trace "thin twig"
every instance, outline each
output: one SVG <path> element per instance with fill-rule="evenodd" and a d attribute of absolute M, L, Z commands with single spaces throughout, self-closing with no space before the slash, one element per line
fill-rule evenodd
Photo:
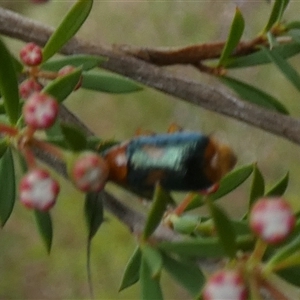
<path fill-rule="evenodd" d="M 191 103 L 221 114 L 226 115 L 287 139 L 295 143 L 300 144 L 300 120 L 248 103 L 235 96 L 216 88 L 172 74 L 171 72 L 132 57 L 130 57 L 120 51 L 116 52 L 113 48 L 106 46 L 101 46 L 85 42 L 74 37 L 61 51 L 65 55 L 78 54 L 85 54 L 100 55 L 108 57 L 108 60 L 102 64 L 103 68 L 131 78 L 148 86 Z M 28 42 L 33 41 L 40 45 L 44 45 L 53 31 L 53 29 L 45 25 L 10 11 L 0 8 L 0 33 L 15 38 Z"/>
<path fill-rule="evenodd" d="M 219 58 L 226 42 L 214 42 L 188 46 L 187 47 L 165 48 L 160 48 L 140 47 L 129 45 L 115 45 L 114 49 L 130 55 L 153 64 L 162 66 L 166 65 L 183 64 L 197 64 L 202 61 L 206 60 Z M 259 50 L 258 46 L 266 45 L 267 41 L 265 37 L 259 36 L 248 42 L 243 41 L 239 43 L 232 55 L 234 57 L 242 56 L 248 54 L 255 52 Z"/>

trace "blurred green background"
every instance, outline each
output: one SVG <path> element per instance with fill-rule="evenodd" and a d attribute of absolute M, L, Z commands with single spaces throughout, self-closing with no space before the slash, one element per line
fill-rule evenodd
<path fill-rule="evenodd" d="M 270 186 L 289 170 L 291 179 L 286 196 L 299 208 L 299 148 L 287 141 L 242 123 L 213 113 L 150 89 L 146 88 L 144 91 L 125 95 L 113 95 L 83 91 L 76 91 L 65 103 L 93 130 L 99 135 L 108 138 L 126 139 L 132 136 L 138 127 L 164 133 L 170 123 L 175 122 L 190 130 L 213 133 L 219 138 L 229 143 L 236 151 L 240 165 L 257 161 Z M 52 212 L 54 224 L 54 236 L 52 254 L 48 256 L 37 232 L 33 215 L 17 203 L 12 216 L 0 233 L 0 299 L 85 299 L 89 298 L 86 270 L 86 227 L 83 214 L 83 195 L 75 191 L 69 183 L 64 182 L 61 197 Z M 139 46 L 181 46 L 225 39 L 235 10 L 235 5 L 239 6 L 245 18 L 246 24 L 244 39 L 252 39 L 263 27 L 267 20 L 271 7 L 266 1 L 215 1 L 100 1 L 96 1 L 90 16 L 78 34 L 82 38 L 98 44 L 131 44 Z M 96 299 L 139 299 L 138 285 L 120 293 L 117 292 L 124 267 L 135 246 L 135 241 L 126 228 L 111 216 L 106 213 L 107 221 L 94 238 L 92 250 L 92 273 Z M 299 94 L 273 66 L 264 66 L 231 72 L 231 74 L 269 92 L 281 100 L 297 118 L 300 114 Z M 56 26 L 75 1 L 55 1 L 42 5 L 34 5 L 27 1 L 0 1 L 0 5 L 16 11 L 52 26 Z M 249 193 L 249 181 L 221 202 L 229 214 L 241 216 Z M 164 294 L 166 299 L 185 299 L 189 296 L 163 273 Z M 188 67 L 168 67 L 171 71 L 209 84 L 219 86 L 217 81 Z M 128 204 L 143 210 L 141 204 L 131 195 L 111 185 L 108 188 Z M 300 1 L 292 1 L 285 15 L 285 19 L 290 21 L 299 19 Z M 6 39 L 16 54 L 22 43 Z M 299 56 L 291 60 L 294 67 L 299 69 L 300 63 Z"/>

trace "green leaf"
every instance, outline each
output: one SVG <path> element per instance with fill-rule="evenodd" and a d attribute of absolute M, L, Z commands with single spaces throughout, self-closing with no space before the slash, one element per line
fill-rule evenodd
<path fill-rule="evenodd" d="M 92 7 L 93 1 L 91 0 L 77 0 L 77 1 L 64 18 L 59 26 L 51 36 L 45 46 L 43 50 L 43 61 L 47 60 L 60 50 L 78 31 L 88 16 Z"/>
<path fill-rule="evenodd" d="M 160 274 L 162 267 L 163 260 L 160 252 L 154 248 L 151 247 L 146 244 L 144 244 L 141 248 L 142 253 L 143 257 L 147 263 L 151 271 L 151 274 L 152 278 L 156 278 L 160 276 Z"/>
<path fill-rule="evenodd" d="M 241 167 L 232 171 L 225 176 L 220 182 L 220 186 L 218 190 L 215 193 L 210 195 L 210 199 L 215 200 L 220 198 L 227 194 L 236 188 L 240 185 L 250 176 L 253 171 L 254 167 L 254 164 L 250 164 Z"/>
<path fill-rule="evenodd" d="M 11 149 L 8 147 L 6 151 L 0 160 L 0 221 L 2 228 L 9 218 L 13 209 L 15 201 L 15 175 L 14 164 Z"/>
<path fill-rule="evenodd" d="M 88 239 L 91 240 L 97 232 L 100 226 L 103 222 L 103 203 L 102 201 L 103 193 L 99 192 L 101 193 L 87 193 L 85 199 L 85 215 L 88 228 Z"/>
<path fill-rule="evenodd" d="M 19 74 L 23 71 L 24 67 L 22 63 L 13 55 L 11 55 L 11 58 L 13 63 L 14 69 L 17 74 Z"/>
<path fill-rule="evenodd" d="M 234 58 L 229 58 L 227 63 L 226 64 L 226 68 L 242 68 L 264 64 L 270 63 L 270 60 L 261 49 L 258 51 L 248 55 Z M 296 42 L 291 42 L 286 44 L 282 44 L 272 49 L 272 52 L 281 56 L 282 58 L 286 59 L 291 57 L 299 53 L 300 51 L 300 44 Z"/>
<path fill-rule="evenodd" d="M 36 210 L 35 209 L 34 213 L 39 232 L 42 239 L 46 247 L 47 252 L 50 253 L 51 249 L 53 234 L 52 222 L 50 213 L 48 212 L 43 212 Z"/>
<path fill-rule="evenodd" d="M 256 164 L 254 167 L 254 169 L 253 178 L 250 193 L 249 206 L 248 204 L 249 209 L 250 209 L 252 205 L 256 200 L 264 195 L 265 187 L 265 182 L 262 174 Z"/>
<path fill-rule="evenodd" d="M 198 194 L 196 193 L 192 193 L 193 196 L 190 202 L 185 209 L 185 211 L 191 210 L 202 206 L 205 204 L 203 195 Z"/>
<path fill-rule="evenodd" d="M 52 96 L 60 103 L 64 100 L 71 94 L 78 83 L 80 79 L 82 70 L 80 69 L 82 68 L 78 68 L 74 70 L 74 71 L 63 76 L 60 76 L 51 82 L 51 83 L 47 84 L 43 90 L 43 92 L 48 94 Z"/>
<path fill-rule="evenodd" d="M 8 143 L 6 139 L 4 138 L 0 138 L 0 159 L 1 159 L 3 155 L 4 155 L 7 150 L 8 146 Z"/>
<path fill-rule="evenodd" d="M 292 241 L 278 250 L 271 258 L 268 262 L 266 266 L 269 270 L 270 267 L 272 269 L 274 266 L 276 269 L 276 265 L 283 262 L 283 261 L 287 259 L 288 260 L 295 254 L 299 255 L 300 245 L 300 237 L 298 234 Z"/>
<path fill-rule="evenodd" d="M 224 257 L 225 253 L 223 247 L 222 247 L 218 237 L 197 237 L 197 238 L 176 242 L 162 242 L 157 245 L 162 250 L 166 252 L 171 252 L 178 255 L 188 257 L 218 258 Z M 252 235 L 247 234 L 238 236 L 236 242 L 238 249 L 241 249 L 245 251 L 252 249 L 254 244 L 254 239 Z"/>
<path fill-rule="evenodd" d="M 146 300 L 163 300 L 163 296 L 160 285 L 159 280 L 159 278 L 152 278 L 152 275 L 151 270 L 145 258 L 143 256 L 142 259 L 140 273 L 141 293 L 141 299 Z"/>
<path fill-rule="evenodd" d="M 236 79 L 226 76 L 221 76 L 223 77 L 219 77 L 219 80 L 235 91 L 240 97 L 249 102 L 265 107 L 269 109 L 272 109 L 284 114 L 288 114 L 288 111 L 283 104 L 282 104 L 274 97 L 259 89 L 258 89 L 251 85 L 249 85 Z"/>
<path fill-rule="evenodd" d="M 143 234 L 143 239 L 147 239 L 155 230 L 161 221 L 162 218 L 166 210 L 167 206 L 172 200 L 169 194 L 158 184 L 157 183 L 155 190 L 153 200 L 146 222 Z"/>
<path fill-rule="evenodd" d="M 86 265 L 88 281 L 89 289 L 91 295 L 93 295 L 92 273 L 91 272 L 91 245 L 93 237 L 94 237 L 103 221 L 103 203 L 102 201 L 103 193 L 91 193 L 86 193 L 84 208 L 85 215 L 88 228 L 88 233 L 86 258 Z"/>
<path fill-rule="evenodd" d="M 108 93 L 129 93 L 142 90 L 144 88 L 134 81 L 116 74 L 109 73 L 104 71 L 90 71 L 88 72 L 83 72 L 83 76 L 82 87 L 88 89 Z"/>
<path fill-rule="evenodd" d="M 7 114 L 9 118 L 11 124 L 16 124 L 18 120 L 20 115 L 19 98 L 19 92 L 17 78 L 12 58 L 9 52 L 4 43 L 0 39 L 0 93 L 4 100 L 4 106 Z"/>
<path fill-rule="evenodd" d="M 273 48 L 279 45 L 279 43 L 274 35 L 269 31 L 268 33 L 267 31 L 267 38 L 269 46 L 270 49 L 274 49 Z"/>
<path fill-rule="evenodd" d="M 218 207 L 211 202 L 209 202 L 209 206 L 212 218 L 213 218 L 214 224 L 221 244 L 225 252 L 228 257 L 233 258 L 235 257 L 237 251 L 236 238 L 236 234 L 232 223 L 223 210 Z"/>
<path fill-rule="evenodd" d="M 285 25 L 286 30 L 300 29 L 300 21 L 293 21 Z"/>
<path fill-rule="evenodd" d="M 128 262 L 125 269 L 119 290 L 119 292 L 127 288 L 136 283 L 139 279 L 139 274 L 141 263 L 141 257 L 142 259 L 141 251 L 139 247 L 137 247 Z"/>
<path fill-rule="evenodd" d="M 205 282 L 205 278 L 203 274 L 199 268 L 193 263 L 189 263 L 176 260 L 171 257 L 167 255 L 163 255 L 163 266 L 171 276 L 189 292 L 191 296 L 196 297 L 199 293 L 203 286 Z"/>
<path fill-rule="evenodd" d="M 60 125 L 60 121 L 58 118 L 53 125 L 49 128 L 45 130 L 47 137 L 51 138 L 54 137 L 59 138 L 63 138 L 63 136 Z"/>
<path fill-rule="evenodd" d="M 80 54 L 78 55 L 72 55 L 57 59 L 49 61 L 46 62 L 41 65 L 41 68 L 48 71 L 58 71 L 65 66 L 70 65 L 74 66 L 75 67 L 81 67 L 83 71 L 87 71 L 98 66 L 102 63 L 107 60 L 105 57 L 100 56 L 86 55 Z"/>
<path fill-rule="evenodd" d="M 285 9 L 289 1 L 290 0 L 275 0 L 270 16 L 268 21 L 263 31 L 265 33 L 269 31 L 273 26 L 275 23 L 280 22 L 281 19 Z"/>
<path fill-rule="evenodd" d="M 234 170 L 229 173 L 221 180 L 219 188 L 215 193 L 210 195 L 210 198 L 214 200 L 218 199 L 227 194 L 236 188 L 244 182 L 251 174 L 253 170 L 253 164 L 249 165 L 243 166 L 241 168 L 237 169 Z M 194 196 L 188 205 L 185 210 L 186 211 L 200 207 L 204 205 L 205 203 L 203 199 L 203 195 L 195 193 L 194 194 L 193 192 Z"/>
<path fill-rule="evenodd" d="M 0 103 L 0 114 L 2 115 L 6 114 L 6 112 L 5 108 L 4 103 Z M 1 94 L 0 96 L 1 98 Z"/>
<path fill-rule="evenodd" d="M 70 149 L 74 151 L 80 151 L 85 149 L 87 145 L 87 140 L 83 132 L 72 124 L 65 123 L 61 123 L 60 125 L 61 127 L 61 131 L 63 134 L 66 142 Z"/>
<path fill-rule="evenodd" d="M 286 190 L 289 182 L 289 172 L 287 172 L 283 177 L 283 178 L 278 181 L 265 195 L 266 196 L 282 196 Z"/>
<path fill-rule="evenodd" d="M 290 82 L 300 91 L 300 76 L 296 70 L 282 57 L 280 55 L 273 51 L 271 51 L 264 47 L 262 47 L 262 49 L 265 53 L 268 58 L 276 65 Z"/>
<path fill-rule="evenodd" d="M 294 266 L 284 269 L 280 270 L 278 273 L 279 276 L 289 283 L 297 287 L 300 287 L 300 279 L 299 275 L 300 271 L 300 266 Z M 290 298 L 293 299 L 297 299 L 297 297 L 295 298 Z"/>
<path fill-rule="evenodd" d="M 225 45 L 222 51 L 221 56 L 218 63 L 218 66 L 221 66 L 226 65 L 227 60 L 231 55 L 237 46 L 240 40 L 243 33 L 245 24 L 244 23 L 244 19 L 239 9 L 237 7 L 236 10 L 235 14 L 230 30 L 230 32 Z"/>

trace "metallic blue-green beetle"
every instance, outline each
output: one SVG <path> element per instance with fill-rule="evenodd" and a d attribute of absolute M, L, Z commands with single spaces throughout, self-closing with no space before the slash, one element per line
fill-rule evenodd
<path fill-rule="evenodd" d="M 137 193 L 143 195 L 147 194 L 151 195 L 154 189 L 155 184 L 159 182 L 161 186 L 167 190 L 182 191 L 197 191 L 209 189 L 214 184 L 218 182 L 226 173 L 232 169 L 236 162 L 236 158 L 232 150 L 226 145 L 222 145 L 210 137 L 197 133 L 181 131 L 176 133 L 151 135 L 149 136 L 139 136 L 125 142 L 112 147 L 104 153 L 104 158 L 108 164 L 109 168 L 109 177 L 108 179 Z"/>

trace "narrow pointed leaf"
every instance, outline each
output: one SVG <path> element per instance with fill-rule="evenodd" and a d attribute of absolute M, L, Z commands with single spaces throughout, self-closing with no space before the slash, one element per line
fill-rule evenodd
<path fill-rule="evenodd" d="M 157 183 L 155 190 L 154 197 L 151 208 L 147 217 L 147 218 L 143 234 L 143 238 L 146 239 L 152 234 L 160 223 L 163 216 L 166 210 L 167 206 L 171 201 L 171 198 L 169 194 L 158 184 Z"/>
<path fill-rule="evenodd" d="M 268 45 L 269 49 L 273 49 L 275 47 L 279 45 L 279 43 L 274 35 L 269 31 L 268 33 L 267 31 L 267 38 L 269 46 Z"/>
<path fill-rule="evenodd" d="M 236 238 L 236 234 L 232 223 L 223 210 L 218 207 L 213 203 L 209 203 L 210 212 L 214 222 L 215 228 L 217 232 L 220 242 L 225 252 L 228 257 L 233 258 L 235 257 L 237 251 Z"/>
<path fill-rule="evenodd" d="M 231 55 L 233 51 L 234 51 L 240 40 L 244 30 L 244 19 L 239 9 L 237 7 L 236 10 L 235 14 L 230 30 L 230 32 L 225 45 L 222 51 L 221 56 L 218 63 L 218 66 L 226 65 L 227 58 L 228 59 Z"/>
<path fill-rule="evenodd" d="M 282 196 L 285 192 L 287 188 L 289 181 L 289 172 L 287 172 L 283 177 L 283 178 L 278 181 L 265 195 L 266 196 Z"/>
<path fill-rule="evenodd" d="M 163 296 L 162 291 L 160 285 L 159 278 L 152 278 L 151 270 L 147 262 L 144 257 L 142 259 L 140 273 L 141 293 L 141 299 L 146 300 L 163 300 Z"/>
<path fill-rule="evenodd" d="M 205 282 L 205 277 L 201 271 L 196 265 L 192 263 L 188 263 L 176 260 L 171 257 L 167 255 L 163 255 L 163 266 L 171 276 L 191 294 L 191 296 L 196 297 L 199 293 L 203 286 Z"/>
<path fill-rule="evenodd" d="M 281 71 L 290 82 L 300 91 L 300 76 L 296 70 L 282 57 L 278 54 L 273 51 L 271 51 L 264 47 L 262 47 L 262 48 L 266 55 Z"/>
<path fill-rule="evenodd" d="M 280 21 L 284 11 L 289 1 L 290 0 L 275 0 L 270 16 L 268 21 L 263 31 L 265 33 L 269 31 L 275 23 L 279 22 Z"/>
<path fill-rule="evenodd" d="M 7 140 L 4 138 L 0 138 L 0 159 L 1 159 L 3 155 L 4 155 L 7 150 L 8 146 Z"/>
<path fill-rule="evenodd" d="M 88 16 L 92 7 L 93 1 L 91 0 L 77 0 L 77 1 L 64 18 L 62 22 L 51 36 L 45 46 L 43 50 L 43 60 L 46 61 L 56 53 L 75 35 L 82 25 Z"/>
<path fill-rule="evenodd" d="M 300 29 L 300 21 L 293 21 L 285 25 L 286 30 Z"/>
<path fill-rule="evenodd" d="M 258 50 L 258 51 L 248 55 L 240 57 L 233 58 L 229 58 L 226 64 L 226 68 L 241 68 L 260 65 L 262 64 L 266 64 L 271 62 L 270 60 L 265 54 L 262 50 Z M 300 52 L 300 44 L 296 42 L 290 42 L 292 43 L 282 44 L 272 49 L 272 52 L 279 55 L 283 58 L 286 59 L 296 55 Z"/>
<path fill-rule="evenodd" d="M 290 258 L 292 255 L 297 253 L 298 251 L 299 253 L 300 245 L 300 237 L 298 234 L 291 242 L 281 248 L 272 256 L 267 265 L 270 266 L 275 267 L 276 265 L 277 264 L 285 260 Z"/>
<path fill-rule="evenodd" d="M 163 262 L 162 257 L 159 251 L 154 248 L 151 247 L 146 244 L 141 247 L 143 257 L 147 263 L 150 269 L 152 278 L 156 278 L 160 276 L 160 273 L 162 268 L 162 264 Z"/>
<path fill-rule="evenodd" d="M 136 283 L 139 279 L 139 274 L 141 263 L 141 257 L 142 259 L 141 251 L 139 247 L 137 247 L 128 262 L 125 269 L 119 290 L 119 292 L 127 288 Z"/>
<path fill-rule="evenodd" d="M 77 68 L 72 72 L 63 76 L 61 76 L 57 78 L 47 85 L 46 86 L 43 90 L 43 92 L 51 95 L 60 103 L 68 97 L 73 91 L 80 79 L 82 70 L 80 69 L 82 68 Z"/>
<path fill-rule="evenodd" d="M 13 63 L 14 69 L 17 74 L 19 74 L 23 71 L 24 67 L 24 65 L 13 55 L 11 55 L 11 58 Z"/>
<path fill-rule="evenodd" d="M 221 76 L 223 77 L 219 77 L 220 81 L 227 85 L 229 87 L 233 89 L 240 97 L 249 102 L 265 107 L 269 109 L 272 109 L 284 114 L 288 114 L 288 111 L 283 104 L 280 103 L 276 98 L 265 92 L 252 86 L 233 78 L 225 76 Z"/>
<path fill-rule="evenodd" d="M 14 164 L 11 149 L 8 147 L 6 151 L 0 160 L 0 225 L 3 227 L 9 218 L 13 209 L 15 201 L 15 175 Z"/>
<path fill-rule="evenodd" d="M 85 55 L 81 54 L 79 55 L 72 55 L 57 59 L 45 62 L 41 67 L 42 69 L 50 71 L 58 71 L 62 68 L 67 65 L 71 65 L 75 67 L 81 67 L 83 71 L 87 71 L 98 66 L 103 62 L 107 60 L 105 57 L 99 56 Z"/>
<path fill-rule="evenodd" d="M 10 122 L 12 124 L 16 124 L 20 116 L 19 95 L 18 83 L 13 61 L 11 56 L 4 43 L 0 39 L 0 93 L 4 101 L 4 106 Z"/>
<path fill-rule="evenodd" d="M 203 196 L 199 194 L 195 193 L 194 194 L 192 199 L 188 205 L 185 209 L 185 211 L 191 210 L 199 207 L 203 206 L 205 203 L 203 199 Z"/>
<path fill-rule="evenodd" d="M 5 111 L 4 103 L 0 103 L 0 115 L 2 115 L 6 114 L 6 109 Z M 1 95 L 0 93 L 0 97 L 1 99 Z"/>
<path fill-rule="evenodd" d="M 129 93 L 142 90 L 142 86 L 132 80 L 122 76 L 110 73 L 103 71 L 91 71 L 83 73 L 83 78 L 82 87 L 88 89 L 108 93 Z"/>
<path fill-rule="evenodd" d="M 86 194 L 85 203 L 85 215 L 88 228 L 88 236 L 89 240 L 91 240 L 97 232 L 100 226 L 103 222 L 103 205 L 102 201 L 103 193 L 99 192 L 101 193 L 88 193 Z"/>
<path fill-rule="evenodd" d="M 66 123 L 62 123 L 60 125 L 61 127 L 61 131 L 67 144 L 71 150 L 76 151 L 84 150 L 86 148 L 87 144 L 87 140 L 85 136 L 81 130 L 77 128 L 73 125 Z"/>
<path fill-rule="evenodd" d="M 185 257 L 192 257 L 215 258 L 219 258 L 224 257 L 225 253 L 223 248 L 220 243 L 219 238 L 215 237 L 200 238 L 201 237 L 177 242 L 161 242 L 158 246 L 161 250 L 179 255 Z M 238 236 L 236 242 L 238 249 L 241 249 L 245 251 L 252 249 L 255 241 L 252 235 L 244 235 Z"/>
<path fill-rule="evenodd" d="M 251 165 L 246 165 L 232 171 L 225 176 L 220 182 L 220 186 L 218 190 L 213 194 L 210 197 L 213 201 L 220 198 L 227 194 L 236 188 L 240 185 L 252 174 L 254 166 L 253 164 L 249 164 Z"/>
<path fill-rule="evenodd" d="M 90 294 L 93 295 L 93 288 L 91 268 L 91 245 L 93 237 L 94 237 L 103 221 L 103 206 L 102 199 L 103 193 L 87 193 L 85 199 L 84 210 L 87 224 L 88 228 L 88 232 L 86 258 L 86 267 Z"/>
<path fill-rule="evenodd" d="M 42 239 L 46 247 L 47 252 L 50 253 L 51 249 L 53 235 L 53 231 L 52 222 L 51 216 L 49 212 L 43 212 L 36 210 L 35 209 L 34 213 L 39 232 Z"/>
<path fill-rule="evenodd" d="M 250 192 L 249 207 L 249 209 L 256 200 L 264 195 L 265 186 L 265 182 L 262 174 L 257 166 L 258 165 L 255 165 L 253 175 L 253 179 Z"/>
<path fill-rule="evenodd" d="M 52 138 L 53 137 L 59 138 L 63 138 L 63 136 L 60 125 L 60 121 L 57 119 L 53 125 L 45 131 L 47 136 L 48 137 Z"/>

